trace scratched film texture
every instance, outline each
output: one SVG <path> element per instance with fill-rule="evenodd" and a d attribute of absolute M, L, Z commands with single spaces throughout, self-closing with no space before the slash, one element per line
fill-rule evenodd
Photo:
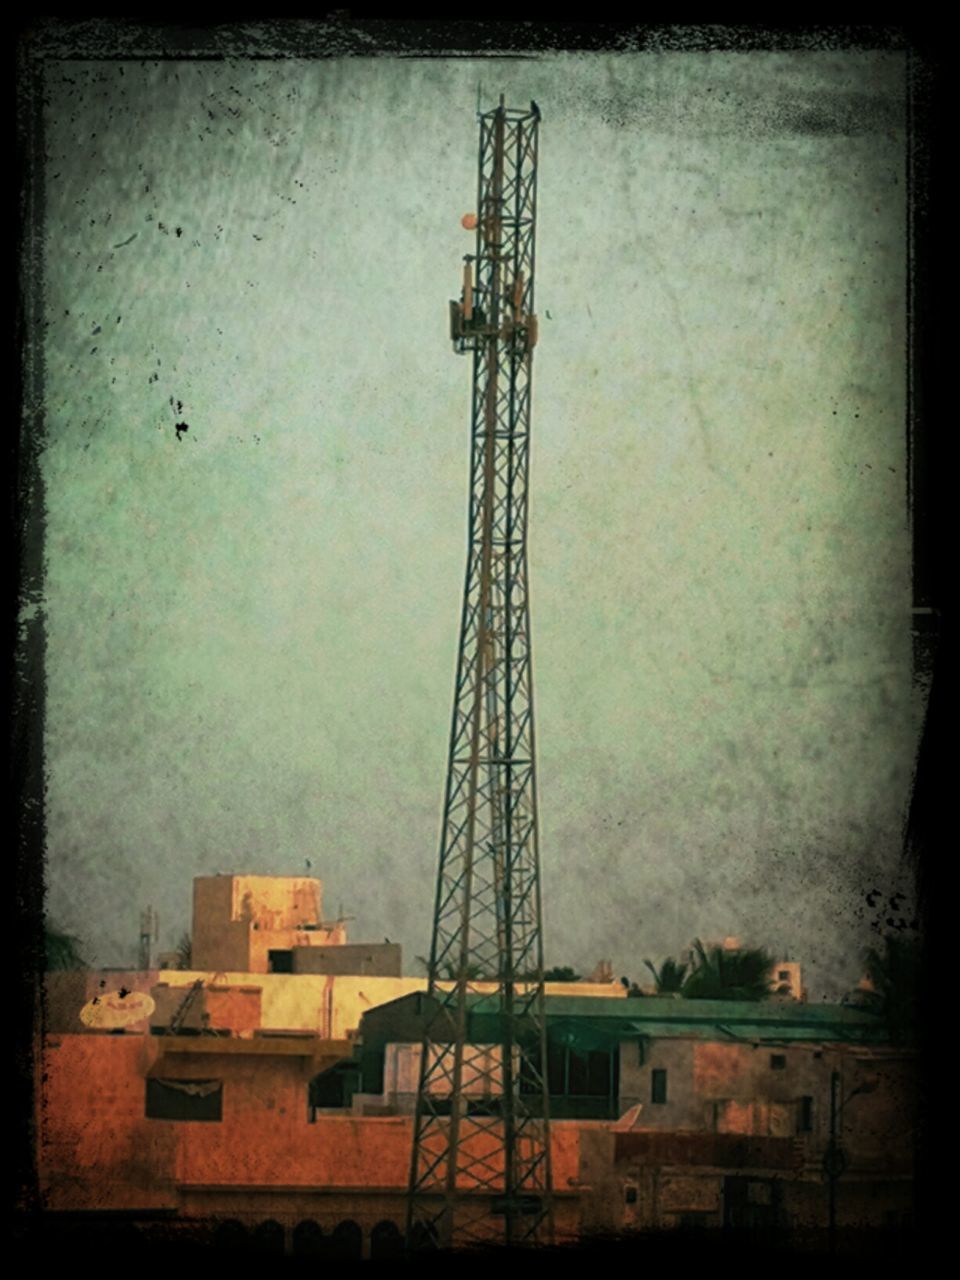
<path fill-rule="evenodd" d="M 189 926 L 191 877 L 218 871 L 321 875 L 328 909 L 355 915 L 354 938 L 401 940 L 408 972 L 427 949 L 465 552 L 469 365 L 449 351 L 446 307 L 473 239 L 458 224 L 475 203 L 476 94 L 542 108 L 530 548 L 547 961 L 588 971 L 601 956 L 638 981 L 644 957 L 676 954 L 694 938 L 734 934 L 804 961 L 813 999 L 857 980 L 865 891 L 900 884 L 900 837 L 922 709 L 911 687 L 905 448 L 906 139 L 902 56 L 804 53 L 548 56 L 533 61 L 352 59 L 277 63 L 70 63 L 48 69 L 46 84 L 46 520 L 48 909 L 101 965 L 134 960 L 140 907 L 157 906 L 167 947 Z"/>

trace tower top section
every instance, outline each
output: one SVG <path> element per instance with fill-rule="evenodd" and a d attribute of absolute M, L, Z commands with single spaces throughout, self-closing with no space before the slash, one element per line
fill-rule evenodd
<path fill-rule="evenodd" d="M 457 354 L 476 353 L 494 348 L 500 361 L 525 361 L 537 343 L 538 329 L 534 306 L 534 236 L 535 232 L 539 109 L 533 101 L 527 110 L 506 109 L 501 98 L 499 106 L 478 115 L 480 130 L 477 199 L 476 209 L 463 215 L 460 226 L 475 234 L 475 251 L 464 255 L 461 297 L 449 303 L 450 337 Z"/>

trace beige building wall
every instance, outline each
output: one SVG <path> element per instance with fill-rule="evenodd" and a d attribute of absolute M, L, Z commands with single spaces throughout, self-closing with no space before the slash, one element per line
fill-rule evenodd
<path fill-rule="evenodd" d="M 346 940 L 346 928 L 341 922 L 324 928 L 322 917 L 322 882 L 317 878 L 237 875 L 232 876 L 201 877 L 194 880 L 192 963 L 198 968 L 221 972 L 268 973 L 271 969 L 270 951 L 291 951 L 296 947 L 343 944 Z"/>
<path fill-rule="evenodd" d="M 228 876 L 196 878 L 193 884 L 193 916 L 191 938 L 191 961 L 198 969 L 249 971 L 249 923 L 240 921 L 234 910 L 233 878 Z"/>
<path fill-rule="evenodd" d="M 340 1039 L 357 1030 L 364 1012 L 416 991 L 427 991 L 426 977 L 395 977 L 257 973 L 256 985 L 261 988 L 262 1027 L 268 1029 L 310 1030 L 326 1038 Z M 547 995 L 570 995 L 610 998 L 612 993 L 607 984 L 546 984 Z M 212 972 L 192 971 L 164 971 L 163 980 L 171 986 L 191 986 L 198 978 L 212 979 Z M 220 984 L 241 986 L 249 983 L 251 975 L 248 971 L 222 971 L 215 974 Z M 496 991 L 493 985 L 477 984 L 477 991 Z"/>
<path fill-rule="evenodd" d="M 763 1136 L 793 1136 L 800 1130 L 801 1098 L 811 1097 L 811 1135 L 823 1137 L 829 1122 L 828 1108 L 831 1070 L 839 1063 L 838 1055 L 820 1044 L 731 1043 L 673 1038 L 647 1044 L 630 1041 L 621 1043 L 620 1099 L 622 1112 L 640 1105 L 633 1128 L 742 1133 Z M 654 1071 L 666 1071 L 666 1102 L 653 1102 Z"/>
<path fill-rule="evenodd" d="M 322 883 L 318 878 L 237 875 L 223 878 L 231 880 L 232 899 L 231 912 L 233 919 L 251 920 L 262 930 L 297 930 L 307 926 L 318 927 L 322 922 Z"/>
<path fill-rule="evenodd" d="M 784 961 L 778 961 L 771 969 L 771 990 L 774 994 L 799 1001 L 805 1001 L 806 994 L 802 986 L 801 967 L 798 962 Z"/>

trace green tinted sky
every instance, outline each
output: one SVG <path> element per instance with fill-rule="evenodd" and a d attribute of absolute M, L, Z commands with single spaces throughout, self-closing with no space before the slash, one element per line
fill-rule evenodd
<path fill-rule="evenodd" d="M 428 944 L 465 549 L 470 368 L 449 349 L 446 307 L 472 239 L 458 224 L 476 198 L 476 92 L 542 108 L 530 547 L 547 959 L 585 967 L 608 955 L 623 974 L 701 937 L 735 933 L 813 964 L 812 994 L 856 973 L 864 892 L 894 885 L 918 723 L 910 682 L 909 541 L 904 491 L 906 191 L 902 57 L 837 53 L 566 55 L 526 61 L 354 59 L 272 63 L 72 63 L 48 70 L 46 201 L 47 768 L 49 909 L 106 965 L 133 960 L 140 907 L 156 904 L 166 946 L 189 924 L 191 877 L 216 872 L 302 873 L 307 857 L 326 884 L 326 907 L 355 915 L 354 937 L 403 941 L 409 970 Z"/>

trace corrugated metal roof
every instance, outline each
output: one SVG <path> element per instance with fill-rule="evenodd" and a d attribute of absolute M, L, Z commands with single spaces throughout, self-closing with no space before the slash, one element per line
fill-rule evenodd
<path fill-rule="evenodd" d="M 797 1002 L 758 1002 L 675 999 L 660 997 L 606 1000 L 596 998 L 546 997 L 545 1008 L 551 1039 L 563 1042 L 566 1023 L 570 1044 L 602 1043 L 612 1039 L 688 1037 L 702 1039 L 737 1041 L 875 1041 L 884 1039 L 883 1022 L 874 1015 L 839 1005 L 810 1005 Z M 487 995 L 470 1000 L 470 1015 L 478 1033 L 489 1018 L 491 1026 L 497 1015 L 496 1001 Z"/>
<path fill-rule="evenodd" d="M 618 1039 L 683 1037 L 724 1041 L 779 1041 L 883 1043 L 886 1037 L 883 1021 L 876 1015 L 846 1006 L 774 1000 L 756 1002 L 679 999 L 668 997 L 622 998 L 546 996 L 545 1009 L 550 1037 L 554 1042 L 602 1049 Z M 472 994 L 467 997 L 472 1037 L 477 1043 L 499 1039 L 500 1014 L 496 995 Z M 388 1009 L 426 998 L 425 993 L 411 993 L 370 1011 L 364 1018 L 385 1016 Z"/>

